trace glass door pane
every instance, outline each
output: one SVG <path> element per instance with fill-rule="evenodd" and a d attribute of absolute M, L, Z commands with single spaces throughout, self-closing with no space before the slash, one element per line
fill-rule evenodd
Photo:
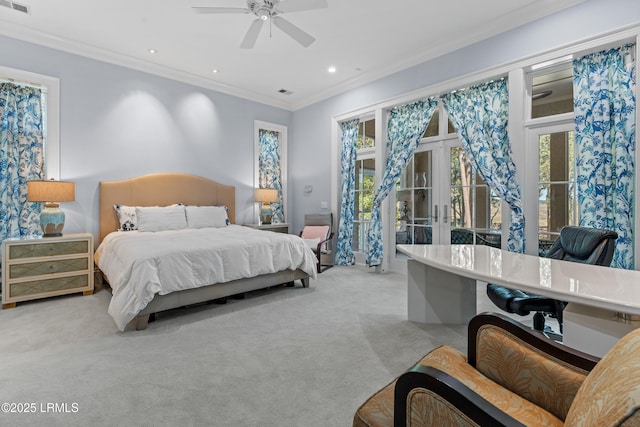
<path fill-rule="evenodd" d="M 538 169 L 538 227 L 539 253 L 543 253 L 557 237 L 562 227 L 569 225 L 577 225 L 577 199 L 575 175 L 574 131 L 562 131 L 564 132 L 546 133 L 538 135 L 539 164 Z"/>
<path fill-rule="evenodd" d="M 429 150 L 415 153 L 414 157 L 409 162 L 406 169 L 399 179 L 396 188 L 396 244 L 432 244 L 432 232 L 433 220 L 431 216 L 433 203 L 433 152 Z"/>
<path fill-rule="evenodd" d="M 500 248 L 501 240 L 501 201 L 489 188 L 479 173 L 474 170 L 462 147 L 454 147 L 450 149 L 449 156 L 451 184 L 450 189 L 450 219 L 450 244 L 483 244 Z"/>
<path fill-rule="evenodd" d="M 375 188 L 375 159 L 356 160 L 355 177 L 355 197 L 354 214 L 353 249 L 354 252 L 366 252 L 366 242 L 367 230 L 371 216 L 371 211 Z"/>

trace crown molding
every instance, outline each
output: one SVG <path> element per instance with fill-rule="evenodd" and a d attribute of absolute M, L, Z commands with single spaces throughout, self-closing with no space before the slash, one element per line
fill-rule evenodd
<path fill-rule="evenodd" d="M 291 111 L 291 104 L 277 100 L 271 97 L 265 96 L 233 86 L 220 83 L 189 73 L 169 67 L 153 63 L 136 58 L 86 44 L 77 42 L 67 39 L 53 36 L 5 21 L 0 21 L 0 35 L 76 55 L 120 66 L 142 72 L 193 85 L 251 101 Z"/>

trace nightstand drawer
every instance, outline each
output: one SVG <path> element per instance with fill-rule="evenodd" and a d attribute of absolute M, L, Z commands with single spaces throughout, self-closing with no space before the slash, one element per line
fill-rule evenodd
<path fill-rule="evenodd" d="M 38 280 L 16 283 L 11 283 L 9 286 L 9 298 L 17 298 L 30 295 L 34 295 L 71 289 L 81 288 L 85 288 L 89 286 L 89 275 L 83 273 L 82 275 L 70 276 L 42 280 Z"/>
<path fill-rule="evenodd" d="M 77 271 L 85 271 L 89 269 L 89 261 L 87 257 L 82 258 L 64 259 L 53 261 L 46 261 L 16 264 L 9 265 L 9 277 L 10 279 L 34 276 L 57 273 L 61 273 Z"/>
<path fill-rule="evenodd" d="M 48 256 L 80 254 L 84 254 L 88 253 L 88 246 L 89 242 L 86 240 L 78 240 L 80 241 L 75 241 L 48 243 L 18 244 L 10 246 L 8 255 L 10 260 Z"/>

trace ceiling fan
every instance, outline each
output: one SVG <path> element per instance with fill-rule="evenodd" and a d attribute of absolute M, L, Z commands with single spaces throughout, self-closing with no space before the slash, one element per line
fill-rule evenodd
<path fill-rule="evenodd" d="M 250 26 L 242 42 L 240 47 L 244 49 L 250 49 L 254 47 L 264 22 L 268 20 L 303 46 L 308 48 L 315 40 L 315 38 L 287 20 L 280 16 L 286 13 L 297 12 L 329 7 L 326 0 L 246 0 L 247 8 L 221 7 L 212 7 L 196 6 L 192 7 L 196 13 L 207 14 L 231 14 L 240 13 L 247 14 L 252 13 L 257 17 Z"/>

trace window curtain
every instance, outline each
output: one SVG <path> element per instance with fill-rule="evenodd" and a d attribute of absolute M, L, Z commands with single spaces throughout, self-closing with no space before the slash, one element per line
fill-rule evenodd
<path fill-rule="evenodd" d="M 264 129 L 259 129 L 259 138 L 260 148 L 258 161 L 259 177 L 259 188 L 269 188 L 278 190 L 278 201 L 270 204 L 273 211 L 273 223 L 285 223 L 283 208 L 283 197 L 281 173 L 281 158 L 278 132 Z"/>
<path fill-rule="evenodd" d="M 387 141 L 386 150 L 387 158 L 382 180 L 374 195 L 371 214 L 371 219 L 367 236 L 368 249 L 366 262 L 370 266 L 380 265 L 383 257 L 383 233 L 381 219 L 381 204 L 395 186 L 401 174 L 406 168 L 408 162 L 412 157 L 437 107 L 437 99 L 428 99 L 396 107 L 391 110 L 388 121 L 387 130 Z"/>
<path fill-rule="evenodd" d="M 524 218 L 520 191 L 516 176 L 515 164 L 513 163 L 507 129 L 508 119 L 508 90 L 506 78 L 501 80 L 485 83 L 444 95 L 442 99 L 459 137 L 463 143 L 463 147 L 473 166 L 488 184 L 491 190 L 507 203 L 511 210 L 507 250 L 515 252 L 524 252 L 525 247 L 524 234 Z"/>
<path fill-rule="evenodd" d="M 636 70 L 633 59 L 634 45 L 596 53 L 574 60 L 573 67 L 575 130 L 577 184 L 580 226 L 615 230 L 619 235 L 616 245 L 612 266 L 628 269 L 634 269 L 633 207 L 634 203 L 635 107 L 634 83 Z"/>
<path fill-rule="evenodd" d="M 0 239 L 26 237 L 40 234 L 39 219 L 41 204 L 27 201 L 27 181 L 43 179 L 43 127 L 40 89 L 5 82 L 0 84 Z"/>
<path fill-rule="evenodd" d="M 354 214 L 355 192 L 355 170 L 357 150 L 356 145 L 360 120 L 355 119 L 341 124 L 342 131 L 341 174 L 341 204 L 335 262 L 338 265 L 353 265 L 355 262 L 355 257 L 353 251 L 353 236 Z"/>

